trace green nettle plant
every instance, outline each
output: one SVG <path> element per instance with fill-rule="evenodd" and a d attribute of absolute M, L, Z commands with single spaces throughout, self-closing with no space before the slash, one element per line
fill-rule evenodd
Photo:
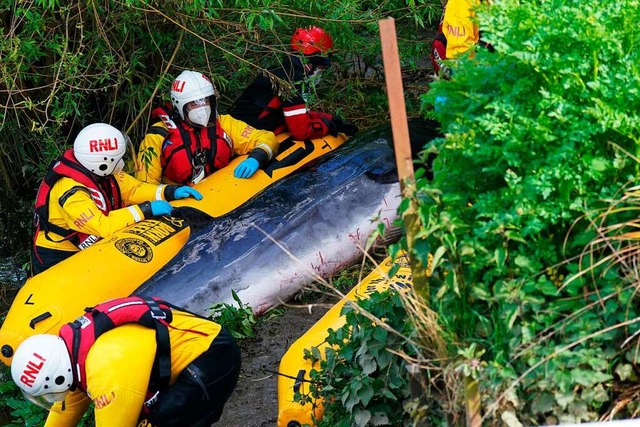
<path fill-rule="evenodd" d="M 252 308 L 247 304 L 243 304 L 236 292 L 232 290 L 232 296 L 238 307 L 225 303 L 218 303 L 211 307 L 211 314 L 210 318 L 216 322 L 227 328 L 235 339 L 251 338 L 255 337 L 255 329 L 259 321 L 255 315 Z"/>
<path fill-rule="evenodd" d="M 0 407 L 0 421 L 4 427 L 41 426 L 45 423 L 48 412 L 44 409 L 26 400 L 16 385 L 11 379 L 10 369 L 4 365 L 0 364 L 0 399 L 3 403 Z M 80 422 L 78 427 L 91 427 L 96 426 L 93 417 L 93 404 L 90 404 L 90 410 L 85 413 Z M 8 422 L 10 416 L 15 422 Z"/>
<path fill-rule="evenodd" d="M 481 48 L 454 63 L 453 79 L 434 82 L 423 98 L 424 113 L 441 121 L 445 137 L 428 149 L 437 152 L 434 181 L 418 178 L 415 198 L 423 228 L 415 254 L 424 258 L 427 252 L 434 254 L 434 274 L 430 281 L 429 306 L 437 312 L 454 356 L 457 349 L 473 346 L 482 352 L 483 367 L 475 372 L 483 405 L 484 423 L 520 422 L 527 424 L 596 420 L 600 417 L 630 417 L 636 408 L 624 403 L 624 385 L 635 381 L 638 309 L 634 300 L 638 275 L 625 257 L 626 271 L 613 262 L 612 247 L 599 239 L 606 213 L 606 224 L 628 223 L 638 212 L 610 208 L 621 195 L 621 187 L 636 181 L 638 144 L 640 136 L 640 54 L 636 47 L 640 38 L 638 1 L 587 3 L 576 1 L 532 1 L 502 0 L 481 8 L 478 15 L 483 37 L 496 51 Z"/>
<path fill-rule="evenodd" d="M 10 426 L 17 426 L 21 425 L 30 426 L 34 426 L 43 425 L 46 419 L 47 412 L 43 409 L 31 403 L 24 398 L 17 387 L 11 379 L 9 368 L 3 365 L 0 368 L 0 393 L 3 403 L 0 414 L 0 421 L 6 419 L 10 416 L 23 421 L 20 423 L 15 423 L 7 424 Z"/>
<path fill-rule="evenodd" d="M 406 360 L 397 353 L 411 357 L 417 353 L 415 345 L 406 340 L 405 336 L 410 336 L 414 329 L 408 319 L 400 294 L 394 290 L 381 293 L 372 293 L 368 299 L 356 301 L 361 310 L 354 310 L 351 305 L 346 304 L 341 312 L 347 322 L 339 329 L 330 331 L 326 341 L 328 345 L 322 352 L 316 347 L 305 350 L 305 357 L 313 362 L 316 367 L 310 373 L 309 394 L 295 396 L 301 404 L 313 404 L 319 397 L 324 404 L 324 416 L 314 425 L 330 427 L 373 426 L 388 425 L 399 426 L 411 420 L 409 411 L 403 406 L 410 401 L 411 391 Z M 397 334 L 372 321 L 371 315 L 382 320 L 387 326 L 401 334 Z M 370 314 L 363 314 L 362 310 Z"/>

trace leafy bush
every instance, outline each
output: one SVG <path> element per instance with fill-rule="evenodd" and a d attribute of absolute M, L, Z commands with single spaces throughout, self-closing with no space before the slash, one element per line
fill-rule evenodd
<path fill-rule="evenodd" d="M 236 292 L 232 289 L 232 296 L 239 307 L 224 303 L 217 303 L 210 308 L 212 315 L 209 317 L 216 322 L 227 328 L 235 339 L 251 338 L 255 337 L 255 328 L 258 323 L 258 319 L 255 315 L 250 305 L 242 303 Z"/>
<path fill-rule="evenodd" d="M 0 422 L 7 420 L 11 420 L 9 424 L 1 424 L 7 427 L 32 426 L 39 426 L 44 425 L 48 412 L 42 408 L 27 401 L 11 378 L 10 369 L 4 365 L 0 363 Z M 79 427 L 90 427 L 95 426 L 93 414 L 93 405 L 92 403 L 80 421 Z"/>
<path fill-rule="evenodd" d="M 17 426 L 21 425 L 28 426 L 36 426 L 43 425 L 47 415 L 47 411 L 31 403 L 25 399 L 19 389 L 11 379 L 10 370 L 4 365 L 0 365 L 0 403 L 0 414 L 4 414 L 13 421 L 9 426 Z"/>
<path fill-rule="evenodd" d="M 320 369 L 311 369 L 309 395 L 297 395 L 297 400 L 302 404 L 313 404 L 319 398 L 324 404 L 324 416 L 317 423 L 317 427 L 328 426 L 368 426 L 387 425 L 398 426 L 411 421 L 409 406 L 412 395 L 406 361 L 398 353 L 411 357 L 416 355 L 416 346 L 404 337 L 412 335 L 414 329 L 412 323 L 406 321 L 407 315 L 400 293 L 393 291 L 387 291 L 383 293 L 375 292 L 366 299 L 354 302 L 362 309 L 355 310 L 350 304 L 346 304 L 341 313 L 347 321 L 339 330 L 329 330 L 324 356 L 316 346 L 305 350 L 305 358 L 311 360 Z M 372 322 L 372 316 L 383 321 L 385 326 Z M 435 422 L 438 418 L 432 410 L 430 422 Z M 399 333 L 390 332 L 389 327 Z"/>
<path fill-rule="evenodd" d="M 608 411 L 617 392 L 613 379 L 622 354 L 617 347 L 638 328 L 633 320 L 639 314 L 635 305 L 626 303 L 633 297 L 631 282 L 615 270 L 596 266 L 597 258 L 581 257 L 586 245 L 596 236 L 594 226 L 625 183 L 636 181 L 637 165 L 631 156 L 638 152 L 640 97 L 640 53 L 635 47 L 640 34 L 637 24 L 640 13 L 634 1 L 612 3 L 556 2 L 505 0 L 483 7 L 479 14 L 484 39 L 495 47 L 495 53 L 479 48 L 473 56 L 457 60 L 452 81 L 435 81 L 423 99 L 424 113 L 441 121 L 446 137 L 433 145 L 438 152 L 433 183 L 419 178 L 415 198 L 423 228 L 417 256 L 425 257 L 430 248 L 436 260 L 430 284 L 430 301 L 450 339 L 452 350 L 474 344 L 485 351 L 483 359 L 487 364 L 478 377 L 488 415 L 518 414 L 524 424 L 594 420 Z M 610 214 L 609 223 L 624 222 L 634 215 L 622 209 Z M 437 112 L 431 108 L 437 97 L 442 97 Z M 593 267 L 589 275 L 579 273 Z M 617 416 L 629 415 L 620 410 Z"/>

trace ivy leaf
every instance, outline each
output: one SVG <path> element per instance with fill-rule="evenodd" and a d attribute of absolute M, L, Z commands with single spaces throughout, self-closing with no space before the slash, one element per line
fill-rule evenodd
<path fill-rule="evenodd" d="M 533 414 L 544 414 L 551 413 L 556 405 L 556 401 L 553 396 L 547 393 L 535 393 L 532 400 L 531 405 L 531 410 Z"/>
<path fill-rule="evenodd" d="M 601 372 L 588 370 L 584 369 L 578 368 L 571 370 L 571 376 L 573 380 L 576 383 L 585 387 L 591 387 L 596 384 L 604 382 L 612 379 L 612 375 Z"/>
<path fill-rule="evenodd" d="M 558 404 L 561 408 L 565 409 L 575 400 L 575 396 L 572 392 L 570 393 L 556 393 L 555 396 L 556 400 Z"/>
<path fill-rule="evenodd" d="M 517 255 L 515 259 L 515 263 L 517 266 L 522 268 L 530 272 L 534 272 L 535 270 L 532 263 L 530 258 L 523 255 Z"/>
<path fill-rule="evenodd" d="M 599 172 L 603 172 L 607 169 L 608 165 L 608 163 L 605 159 L 598 157 L 592 159 L 590 165 L 593 170 Z"/>
<path fill-rule="evenodd" d="M 618 376 L 620 380 L 621 381 L 625 381 L 629 379 L 635 379 L 636 378 L 632 365 L 627 363 L 621 363 L 623 364 L 618 364 L 616 367 L 615 372 Z"/>
<path fill-rule="evenodd" d="M 538 282 L 538 286 L 539 290 L 545 295 L 550 296 L 557 296 L 558 294 L 558 289 L 553 282 L 546 280 Z"/>
<path fill-rule="evenodd" d="M 358 362 L 362 369 L 362 374 L 369 375 L 375 372 L 377 368 L 377 364 L 372 355 L 367 353 L 363 353 L 358 358 Z"/>

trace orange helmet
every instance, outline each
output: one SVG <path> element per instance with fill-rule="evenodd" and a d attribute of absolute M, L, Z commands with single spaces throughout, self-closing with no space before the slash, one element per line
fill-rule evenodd
<path fill-rule="evenodd" d="M 294 33 L 291 40 L 291 46 L 292 50 L 301 52 L 301 53 L 306 55 L 319 54 L 324 54 L 333 48 L 333 41 L 331 37 L 324 29 L 314 26 L 306 28 L 297 28 Z"/>

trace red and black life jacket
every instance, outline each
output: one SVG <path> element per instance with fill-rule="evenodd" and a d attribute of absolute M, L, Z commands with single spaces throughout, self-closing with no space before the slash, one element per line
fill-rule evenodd
<path fill-rule="evenodd" d="M 88 191 L 99 210 L 107 215 L 110 211 L 124 207 L 119 186 L 113 175 L 99 178 L 93 174 L 78 162 L 73 154 L 73 150 L 69 149 L 59 158 L 52 162 L 40 186 L 36 196 L 34 218 L 35 233 L 34 242 L 40 230 L 44 230 L 46 238 L 53 241 L 49 236 L 48 232 L 53 232 L 63 237 L 62 241 L 67 240 L 82 248 L 82 244 L 89 235 L 55 225 L 49 222 L 49 205 L 51 189 L 60 178 L 67 177 L 83 185 L 73 188 L 74 191 Z"/>
<path fill-rule="evenodd" d="M 229 113 L 232 117 L 245 122 L 255 128 L 268 130 L 277 135 L 288 130 L 283 111 L 283 104 L 292 109 L 306 109 L 306 102 L 302 94 L 302 84 L 305 78 L 304 65 L 298 55 L 286 55 L 280 64 L 268 69 L 266 73 L 260 73 L 254 80 L 241 94 L 234 102 Z M 307 115 L 300 115 L 299 120 L 308 120 Z M 292 86 L 289 88 L 286 81 Z"/>
<path fill-rule="evenodd" d="M 153 116 L 161 120 L 169 130 L 164 132 L 154 131 L 164 136 L 162 147 L 161 160 L 163 175 L 173 182 L 184 184 L 188 184 L 194 176 L 194 169 L 203 166 L 205 177 L 229 164 L 234 154 L 232 141 L 216 119 L 216 126 L 204 127 L 193 127 L 183 121 L 176 122 L 171 119 L 171 113 L 165 106 L 154 109 Z M 153 125 L 152 129 L 158 127 Z"/>
<path fill-rule="evenodd" d="M 168 329 L 173 318 L 171 304 L 158 298 L 146 299 L 134 296 L 123 298 L 117 298 L 87 309 L 85 314 L 74 321 L 66 324 L 60 330 L 59 335 L 64 340 L 74 366 L 74 377 L 75 383 L 83 392 L 87 393 L 86 370 L 86 359 L 89 351 L 99 336 L 121 325 L 129 323 L 135 323 L 155 330 L 156 334 L 157 348 L 149 388 L 151 390 L 160 390 L 169 385 L 171 373 L 171 350 Z M 199 331 L 192 332 L 203 334 Z"/>

